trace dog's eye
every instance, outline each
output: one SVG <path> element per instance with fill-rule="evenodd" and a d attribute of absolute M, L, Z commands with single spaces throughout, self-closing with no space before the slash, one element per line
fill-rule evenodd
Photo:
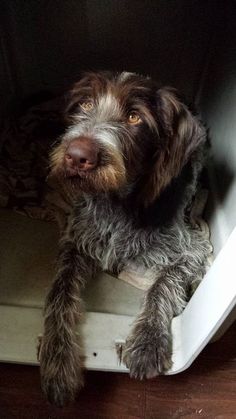
<path fill-rule="evenodd" d="M 142 122 L 140 115 L 136 112 L 130 112 L 128 116 L 128 123 L 134 125 L 136 125 Z"/>
<path fill-rule="evenodd" d="M 87 112 L 92 110 L 94 106 L 94 104 L 91 100 L 87 100 L 85 101 L 80 103 L 80 107 L 85 111 L 87 111 Z"/>

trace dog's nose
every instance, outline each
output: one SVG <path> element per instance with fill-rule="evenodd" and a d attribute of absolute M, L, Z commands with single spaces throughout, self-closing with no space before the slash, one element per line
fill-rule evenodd
<path fill-rule="evenodd" d="M 88 138 L 84 137 L 80 137 L 71 141 L 66 151 L 65 156 L 65 161 L 66 167 L 71 175 L 77 175 L 77 170 L 82 171 L 88 171 L 95 168 L 97 165 L 98 154 L 98 150 L 96 145 L 93 141 Z"/>

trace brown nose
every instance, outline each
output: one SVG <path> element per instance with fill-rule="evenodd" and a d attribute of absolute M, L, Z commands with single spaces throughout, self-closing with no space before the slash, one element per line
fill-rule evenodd
<path fill-rule="evenodd" d="M 79 137 L 79 138 L 72 140 L 69 145 L 66 151 L 65 156 L 65 162 L 66 168 L 68 172 L 71 176 L 78 174 L 78 171 L 84 171 L 82 172 L 88 171 L 95 168 L 97 165 L 98 152 L 98 148 L 95 142 L 90 139 L 86 137 Z"/>

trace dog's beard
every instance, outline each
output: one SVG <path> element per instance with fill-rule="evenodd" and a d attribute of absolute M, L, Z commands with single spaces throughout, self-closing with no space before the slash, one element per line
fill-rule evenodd
<path fill-rule="evenodd" d="M 89 171 L 78 171 L 78 175 L 70 176 L 67 172 L 64 163 L 64 158 L 66 147 L 63 143 L 55 148 L 51 154 L 50 164 L 51 168 L 49 177 L 53 178 L 57 178 L 60 183 L 70 189 L 70 193 L 75 196 L 81 192 L 92 193 L 106 192 L 113 191 L 117 191 L 121 189 L 126 185 L 127 181 L 126 169 L 124 163 L 123 157 L 119 153 L 114 150 L 106 150 L 106 153 L 102 155 L 102 159 L 97 168 Z"/>

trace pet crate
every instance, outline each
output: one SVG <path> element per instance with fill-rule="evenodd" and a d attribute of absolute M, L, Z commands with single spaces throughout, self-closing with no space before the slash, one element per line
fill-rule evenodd
<path fill-rule="evenodd" d="M 236 9 L 233 1 L 218 2 L 190 0 L 156 0 L 131 1 L 107 0 L 99 3 L 94 0 L 38 1 L 3 0 L 1 4 L 1 33 L 0 69 L 1 113 L 3 122 L 8 104 L 19 105 L 24 98 L 36 92 L 63 88 L 75 80 L 80 70 L 95 69 L 106 69 L 127 70 L 151 75 L 166 85 L 174 86 L 184 93 L 188 100 L 197 104 L 203 120 L 207 125 L 212 144 L 209 172 L 209 184 L 210 194 L 205 214 L 210 229 L 214 252 L 213 264 L 182 314 L 172 321 L 173 343 L 173 367 L 169 374 L 175 374 L 187 368 L 216 333 L 220 334 L 235 317 L 234 310 L 236 299 L 235 265 L 236 247 L 236 67 L 235 47 L 236 39 Z M 9 209 L 2 203 L 0 223 L 1 256 L 0 279 L 0 361 L 37 364 L 36 351 L 37 336 L 42 332 L 42 308 L 47 290 L 53 277 L 53 263 L 57 251 L 58 231 L 54 224 L 28 218 Z M 125 367 L 120 360 L 123 345 L 135 315 L 139 312 L 143 292 L 122 281 L 103 273 L 95 282 L 88 284 L 84 295 L 87 312 L 82 327 L 86 356 L 86 366 L 91 369 L 125 371 Z"/>

